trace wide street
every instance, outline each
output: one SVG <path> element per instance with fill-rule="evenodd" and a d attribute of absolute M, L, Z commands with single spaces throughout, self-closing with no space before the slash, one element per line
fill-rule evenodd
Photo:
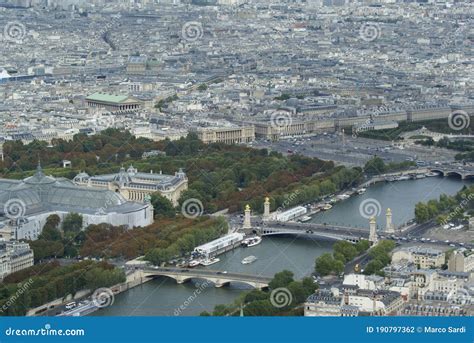
<path fill-rule="evenodd" d="M 342 134 L 337 133 L 333 134 L 328 133 L 310 137 L 303 137 L 285 138 L 275 142 L 259 140 L 249 144 L 251 146 L 257 148 L 265 148 L 286 154 L 297 153 L 310 157 L 316 157 L 325 160 L 331 160 L 337 163 L 352 166 L 362 166 L 375 155 L 381 157 L 385 162 L 424 161 L 428 163 L 444 163 L 454 161 L 455 151 L 445 149 L 415 145 L 394 146 L 392 142 L 355 137 L 348 135 L 343 139 Z"/>

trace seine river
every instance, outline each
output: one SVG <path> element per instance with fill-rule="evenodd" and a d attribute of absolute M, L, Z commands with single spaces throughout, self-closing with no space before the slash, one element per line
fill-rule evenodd
<path fill-rule="evenodd" d="M 187 316 L 198 315 L 203 311 L 211 311 L 216 304 L 231 303 L 246 286 L 237 284 L 226 287 L 218 288 L 199 280 L 179 285 L 173 280 L 160 277 L 117 296 L 113 305 L 92 314 L 98 316 L 165 316 L 182 315 Z M 366 193 L 338 203 L 329 211 L 315 215 L 313 222 L 338 224 L 346 226 L 368 227 L 368 220 L 361 216 L 359 210 L 360 204 L 365 200 L 380 204 L 378 220 L 380 228 L 384 227 L 386 208 L 392 208 L 394 224 L 399 225 L 413 218 L 414 206 L 417 202 L 438 198 L 441 193 L 454 194 L 469 182 L 451 178 L 431 177 L 425 179 L 376 184 L 368 189 Z M 310 274 L 313 270 L 315 258 L 324 253 L 331 251 L 331 242 L 289 237 L 265 237 L 260 245 L 249 248 L 240 248 L 220 256 L 221 261 L 208 268 L 237 272 L 270 276 L 284 269 L 291 270 L 297 278 Z M 259 259 L 250 265 L 241 265 L 241 259 L 252 254 Z M 200 293 L 194 300 L 189 301 L 198 289 Z M 186 301 L 188 305 L 184 310 L 178 310 Z"/>

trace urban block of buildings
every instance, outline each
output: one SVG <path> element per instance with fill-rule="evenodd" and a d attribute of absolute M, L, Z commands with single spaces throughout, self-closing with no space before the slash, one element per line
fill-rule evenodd
<path fill-rule="evenodd" d="M 445 252 L 437 249 L 414 246 L 398 248 L 393 254 L 391 264 L 383 269 L 384 276 L 359 274 L 355 273 L 345 275 L 342 284 L 338 283 L 327 286 L 322 285 L 321 289 L 307 299 L 304 310 L 305 316 L 348 316 L 371 315 L 383 316 L 389 315 L 426 316 L 472 316 L 474 312 L 474 294 L 473 290 L 474 280 L 474 255 L 472 249 L 460 248 L 449 254 L 449 258 L 446 263 Z"/>
<path fill-rule="evenodd" d="M 28 243 L 13 241 L 0 241 L 0 281 L 5 277 L 10 274 L 29 267 L 34 265 L 34 259 L 33 252 L 30 248 Z"/>

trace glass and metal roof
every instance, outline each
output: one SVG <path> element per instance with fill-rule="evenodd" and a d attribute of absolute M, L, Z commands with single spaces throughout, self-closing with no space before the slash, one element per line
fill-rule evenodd
<path fill-rule="evenodd" d="M 87 213 L 96 213 L 99 209 L 103 212 L 127 212 L 139 209 L 148 205 L 127 201 L 123 196 L 118 193 L 104 189 L 89 187 L 78 186 L 69 180 L 64 178 L 55 178 L 44 174 L 40 166 L 34 175 L 23 180 L 17 180 L 12 182 L 12 180 L 0 179 L 0 214 L 6 214 L 8 205 L 15 202 L 21 209 L 23 215 L 28 215 L 45 211 L 62 210 L 70 212 Z"/>

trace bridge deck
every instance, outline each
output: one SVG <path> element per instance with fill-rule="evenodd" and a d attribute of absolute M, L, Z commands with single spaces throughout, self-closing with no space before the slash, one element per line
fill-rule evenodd
<path fill-rule="evenodd" d="M 223 278 L 231 280 L 240 281 L 244 281 L 266 283 L 270 282 L 273 279 L 270 277 L 254 275 L 219 271 L 217 270 L 203 269 L 179 268 L 171 267 L 159 267 L 155 268 L 145 268 L 142 270 L 146 273 L 157 275 L 176 275 L 193 278 L 200 278 L 198 277 L 207 278 Z"/>
<path fill-rule="evenodd" d="M 299 230 L 300 231 L 305 232 L 308 230 L 316 231 L 324 233 L 330 233 L 348 235 L 355 235 L 367 236 L 369 233 L 369 229 L 358 228 L 348 227 L 333 225 L 328 225 L 312 223 L 281 222 L 268 222 L 260 229 L 263 230 L 266 228 Z"/>

